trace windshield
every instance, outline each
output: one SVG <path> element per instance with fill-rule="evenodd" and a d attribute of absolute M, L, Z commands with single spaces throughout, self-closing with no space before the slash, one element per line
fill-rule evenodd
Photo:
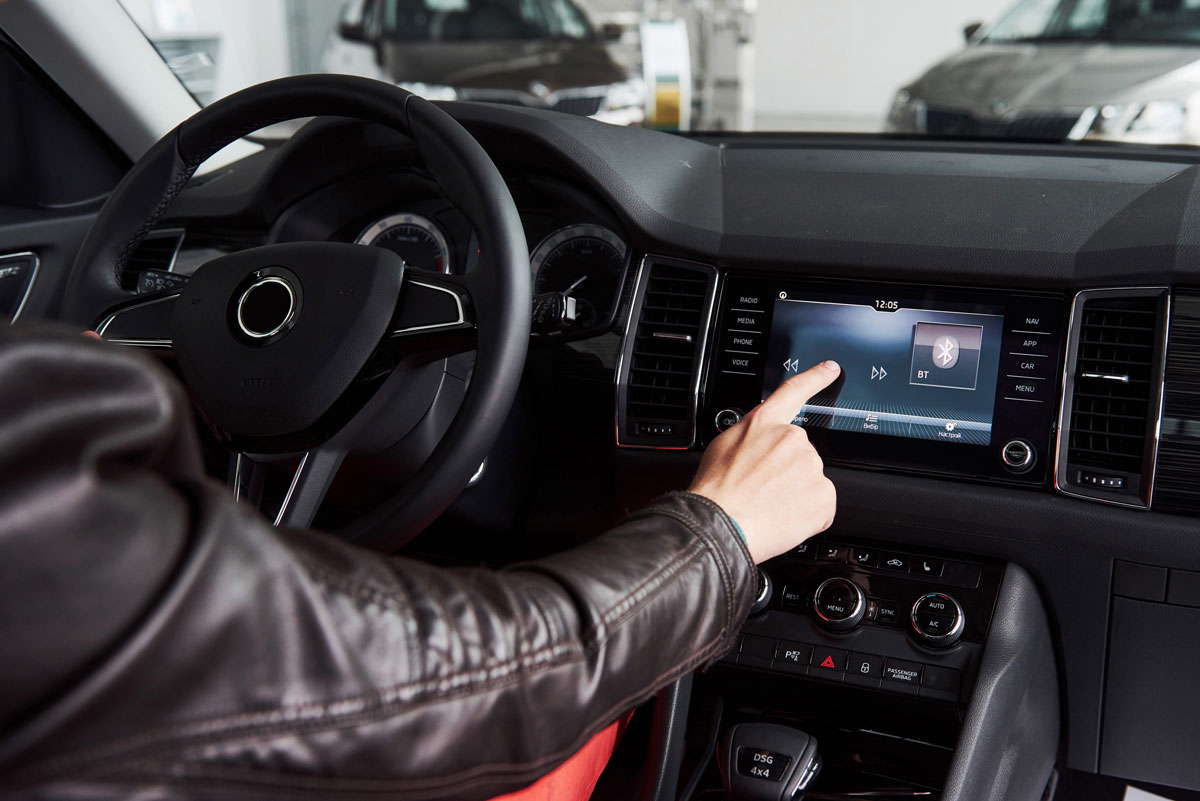
<path fill-rule="evenodd" d="M 383 35 L 391 39 L 406 41 L 454 42 L 488 40 L 534 40 L 555 38 L 586 39 L 591 37 L 592 30 L 576 6 L 567 0 L 376 0 L 384 5 Z"/>
<path fill-rule="evenodd" d="M 620 124 L 683 132 L 820 132 L 1046 142 L 1070 145 L 1090 139 L 1161 145 L 1200 145 L 1200 0 L 852 0 L 285 0 L 93 0 L 130 16 L 201 105 L 252 84 L 290 74 L 330 72 L 360 75 L 396 84 L 433 100 L 465 100 L 518 105 Z"/>
<path fill-rule="evenodd" d="M 1158 43 L 1163 42 L 1200 43 L 1200 0 L 1024 0 L 1001 18 L 984 39 L 991 42 L 1047 42 L 1054 41 L 1077 42 L 1093 41 Z"/>

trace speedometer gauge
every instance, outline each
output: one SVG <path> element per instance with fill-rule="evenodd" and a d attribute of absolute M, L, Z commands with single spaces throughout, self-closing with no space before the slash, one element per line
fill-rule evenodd
<path fill-rule="evenodd" d="M 399 255 L 408 267 L 428 271 L 450 273 L 450 254 L 446 239 L 438 227 L 428 218 L 414 214 L 403 213 L 389 216 L 372 223 L 356 238 L 356 244 L 375 246 L 391 250 Z"/>
<path fill-rule="evenodd" d="M 572 225 L 556 231 L 541 242 L 530 257 L 536 293 L 560 291 L 576 299 L 577 318 L 574 327 L 581 329 L 596 327 L 608 319 L 616 305 L 629 248 L 617 234 L 603 227 L 594 225 Z"/>

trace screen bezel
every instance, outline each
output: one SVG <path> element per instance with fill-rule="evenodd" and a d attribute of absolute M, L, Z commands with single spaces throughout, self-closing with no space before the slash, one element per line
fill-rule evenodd
<path fill-rule="evenodd" d="M 992 434 L 989 446 L 882 435 L 875 433 L 816 428 L 807 429 L 809 437 L 827 464 L 935 474 L 1027 484 L 1046 483 L 1052 456 L 1052 434 L 1060 400 L 1062 333 L 1066 299 L 1057 294 L 891 282 L 868 282 L 834 279 L 725 272 L 712 325 L 721 327 L 730 308 L 731 293 L 769 293 L 772 316 L 775 296 L 782 290 L 802 297 L 815 291 L 837 292 L 857 297 L 870 297 L 876 294 L 901 299 L 920 298 L 932 306 L 941 303 L 963 304 L 1004 309 L 1005 337 L 1017 316 L 1037 312 L 1054 332 L 1053 387 L 1047 387 L 1053 400 L 1039 405 L 1002 402 L 1003 381 L 998 381 L 992 419 Z M 718 434 L 712 417 L 726 407 L 748 411 L 760 400 L 765 379 L 761 369 L 755 379 L 721 374 L 718 364 L 723 352 L 716 337 L 706 356 L 706 370 L 701 408 L 705 444 Z M 1034 468 L 1023 474 L 1015 474 L 1004 465 L 999 455 L 1004 442 L 1019 438 L 1032 443 L 1038 456 Z M 769 319 L 765 331 L 769 339 L 773 319 Z"/>

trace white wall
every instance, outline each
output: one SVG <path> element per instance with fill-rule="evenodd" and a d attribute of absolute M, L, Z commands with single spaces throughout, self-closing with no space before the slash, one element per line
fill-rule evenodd
<path fill-rule="evenodd" d="M 755 125 L 760 130 L 815 130 L 878 131 L 896 90 L 963 45 L 962 27 L 971 22 L 993 19 L 1014 0 L 758 0 L 754 26 L 755 62 Z"/>

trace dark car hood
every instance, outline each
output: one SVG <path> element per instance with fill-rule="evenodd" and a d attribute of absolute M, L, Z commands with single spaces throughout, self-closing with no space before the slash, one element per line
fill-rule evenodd
<path fill-rule="evenodd" d="M 997 116 L 1016 109 L 1057 109 L 1080 110 L 1093 105 L 1138 100 L 1185 97 L 1200 87 L 1197 79 L 1200 68 L 1200 47 L 1188 46 L 1086 44 L 1072 43 L 989 44 L 985 42 L 968 48 L 936 65 L 909 87 L 914 96 L 932 105 L 947 106 L 970 111 L 978 116 Z"/>
<path fill-rule="evenodd" d="M 539 94 L 571 88 L 608 85 L 626 79 L 626 74 L 612 59 L 603 45 L 598 42 L 557 39 L 534 41 L 474 41 L 428 42 L 391 41 L 383 43 L 384 66 L 394 81 L 402 83 L 420 83 L 453 87 L 457 89 L 500 89 Z M 543 87 L 540 92 L 530 88 L 537 84 Z"/>

